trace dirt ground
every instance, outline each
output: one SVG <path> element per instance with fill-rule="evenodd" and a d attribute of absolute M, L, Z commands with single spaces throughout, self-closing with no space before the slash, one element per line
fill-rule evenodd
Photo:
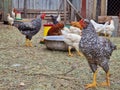
<path fill-rule="evenodd" d="M 54 51 L 48 50 L 44 44 L 40 44 L 39 41 L 42 39 L 43 35 L 43 28 L 41 28 L 40 32 L 36 35 L 33 37 L 32 41 L 34 46 L 32 47 L 25 47 L 24 44 L 25 40 L 25 36 L 20 33 L 17 28 L 8 26 L 6 25 L 0 25 L 0 90 L 85 90 L 85 86 L 84 85 L 89 83 L 92 82 L 92 72 L 88 65 L 87 60 L 83 57 L 77 56 L 76 52 L 74 51 L 73 50 L 74 56 L 72 57 L 68 57 L 67 54 L 69 53 L 62 51 Z M 114 51 L 112 56 L 110 60 L 110 76 L 111 86 L 109 87 L 102 87 L 100 86 L 95 88 L 89 89 L 87 90 L 120 90 L 120 50 L 119 48 L 115 51 Z M 100 68 L 97 77 L 97 82 L 101 82 L 105 80 L 105 75 L 104 71 Z M 119 46 L 120 46 L 120 39 L 118 38 L 111 38 L 112 41 Z"/>

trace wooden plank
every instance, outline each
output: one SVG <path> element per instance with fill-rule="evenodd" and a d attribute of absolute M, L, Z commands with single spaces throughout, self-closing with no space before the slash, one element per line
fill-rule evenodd
<path fill-rule="evenodd" d="M 106 0 L 101 0 L 101 17 L 103 15 L 107 15 L 106 11 L 107 9 L 105 8 L 107 8 L 106 4 Z"/>
<path fill-rule="evenodd" d="M 4 13 L 4 9 L 3 2 L 4 4 L 3 0 L 0 0 L 1 4 L 0 2 L 0 12 L 2 12 L 2 17 L 1 21 L 3 21 L 4 15 L 3 17 Z"/>
<path fill-rule="evenodd" d="M 101 12 L 101 0 L 97 0 L 96 6 L 97 4 L 96 9 L 96 21 L 98 21 L 98 16 L 100 16 Z"/>
<path fill-rule="evenodd" d="M 64 22 L 65 24 L 67 19 L 66 12 L 66 7 L 67 3 L 66 0 L 64 0 Z"/>
<path fill-rule="evenodd" d="M 7 21 L 7 17 L 6 19 L 8 13 L 12 14 L 11 13 L 12 5 L 12 1 L 10 0 L 3 0 L 4 2 L 3 3 L 3 7 L 4 15 L 3 13 L 4 17 L 4 21 Z"/>
<path fill-rule="evenodd" d="M 30 9 L 36 9 L 49 10 L 58 10 L 59 6 L 60 3 L 58 2 L 63 2 L 63 0 L 27 0 L 27 8 Z M 19 3 L 18 0 L 12 0 L 13 6 L 13 7 L 18 8 L 24 8 L 24 0 L 19 0 Z M 63 3 L 61 9 L 63 10 Z"/>
<path fill-rule="evenodd" d="M 86 18 L 86 0 L 82 0 L 82 3 L 81 14 L 83 18 Z"/>
<path fill-rule="evenodd" d="M 96 19 L 96 5 L 97 1 L 95 0 L 94 0 L 93 5 L 93 19 Z"/>
<path fill-rule="evenodd" d="M 23 9 L 24 13 L 24 16 L 26 19 L 27 15 L 27 0 L 24 0 L 24 11 Z"/>
<path fill-rule="evenodd" d="M 118 37 L 119 36 L 118 31 L 119 33 L 119 21 L 118 16 L 112 16 L 113 21 L 114 19 L 115 30 L 113 32 L 112 36 L 114 37 Z"/>

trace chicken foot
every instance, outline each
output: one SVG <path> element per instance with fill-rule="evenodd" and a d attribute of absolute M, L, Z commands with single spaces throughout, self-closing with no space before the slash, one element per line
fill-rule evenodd
<path fill-rule="evenodd" d="M 68 50 L 68 56 L 73 56 L 73 54 L 71 52 L 71 47 L 69 45 Z"/>
<path fill-rule="evenodd" d="M 79 56 L 83 56 L 83 54 L 79 51 L 77 51 Z"/>
<path fill-rule="evenodd" d="M 28 39 L 26 39 L 25 46 L 30 47 L 32 47 L 32 42 Z"/>
<path fill-rule="evenodd" d="M 97 73 L 97 69 L 93 75 L 93 82 L 90 84 L 85 85 L 86 87 L 87 88 L 96 87 L 97 85 L 96 79 Z"/>
<path fill-rule="evenodd" d="M 110 79 L 109 75 L 110 75 L 108 71 L 106 74 L 106 82 L 101 83 L 100 85 L 103 86 L 110 86 Z"/>

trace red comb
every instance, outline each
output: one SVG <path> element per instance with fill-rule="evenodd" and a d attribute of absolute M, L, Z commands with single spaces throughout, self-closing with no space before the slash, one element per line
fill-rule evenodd
<path fill-rule="evenodd" d="M 44 19 L 46 15 L 44 12 L 42 15 L 41 13 L 41 19 Z"/>

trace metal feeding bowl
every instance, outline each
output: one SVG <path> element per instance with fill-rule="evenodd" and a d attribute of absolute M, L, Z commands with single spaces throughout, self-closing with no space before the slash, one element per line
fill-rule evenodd
<path fill-rule="evenodd" d="M 56 50 L 67 51 L 68 49 L 68 45 L 63 41 L 64 37 L 62 36 L 47 36 L 44 38 L 46 47 L 51 50 Z"/>

